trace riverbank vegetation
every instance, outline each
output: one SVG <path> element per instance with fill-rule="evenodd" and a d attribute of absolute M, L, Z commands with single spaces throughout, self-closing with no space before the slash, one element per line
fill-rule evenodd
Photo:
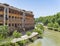
<path fill-rule="evenodd" d="M 44 17 L 40 17 L 36 19 L 35 18 L 35 22 L 38 22 L 36 23 L 41 22 L 46 26 L 48 26 L 48 29 L 52 29 L 56 31 L 60 31 L 60 12 L 54 15 Z"/>
<path fill-rule="evenodd" d="M 0 46 L 24 46 L 29 43 L 32 42 L 33 42 L 37 39 L 37 35 L 36 37 L 29 38 L 27 39 L 25 40 L 17 41 L 13 43 L 14 42 L 10 42 L 15 38 L 17 39 L 20 38 L 21 39 L 22 38 L 22 34 L 21 33 L 16 31 L 16 30 L 11 34 L 13 35 L 9 35 L 9 33 L 8 26 L 1 26 L 0 29 Z M 36 25 L 34 30 L 32 30 L 32 32 L 27 31 L 26 34 L 28 37 L 30 36 L 31 37 L 33 32 L 37 32 L 38 33 L 38 37 L 41 38 L 42 38 L 43 34 L 42 36 L 44 28 L 43 25 L 39 24 Z"/>
<path fill-rule="evenodd" d="M 42 39 L 43 35 L 44 28 L 42 24 L 38 24 L 34 27 L 36 28 L 32 31 L 37 32 L 38 32 L 39 36 L 40 37 L 41 37 Z"/>

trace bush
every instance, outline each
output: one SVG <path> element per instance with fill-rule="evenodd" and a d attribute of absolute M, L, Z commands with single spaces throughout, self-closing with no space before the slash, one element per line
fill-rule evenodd
<path fill-rule="evenodd" d="M 31 32 L 30 33 L 29 31 L 25 33 L 29 36 L 31 35 Z"/>
<path fill-rule="evenodd" d="M 0 38 L 2 38 L 2 39 L 7 37 L 8 35 L 8 27 L 6 26 L 0 26 Z"/>
<path fill-rule="evenodd" d="M 24 46 L 27 42 L 26 40 L 22 40 L 22 41 L 17 42 L 20 46 Z"/>
<path fill-rule="evenodd" d="M 21 46 L 17 43 L 15 43 L 15 46 Z"/>
<path fill-rule="evenodd" d="M 49 27 L 53 27 L 53 23 L 48 23 L 47 26 Z"/>
<path fill-rule="evenodd" d="M 53 27 L 48 27 L 48 29 L 53 30 Z"/>
<path fill-rule="evenodd" d="M 17 38 L 22 36 L 22 34 L 16 31 L 13 32 L 13 37 Z"/>
<path fill-rule="evenodd" d="M 12 42 L 8 42 L 0 44 L 0 46 L 10 46 L 10 43 Z"/>
<path fill-rule="evenodd" d="M 44 29 L 44 27 L 40 24 L 39 24 L 35 27 L 34 31 L 40 33 L 38 34 L 42 34 Z"/>
<path fill-rule="evenodd" d="M 29 39 L 30 42 L 34 42 L 34 39 L 33 38 L 29 38 Z"/>
<path fill-rule="evenodd" d="M 41 36 L 42 38 L 44 29 L 43 25 L 39 24 L 37 25 L 36 25 L 34 30 L 32 31 L 37 32 L 38 32 L 39 36 Z"/>
<path fill-rule="evenodd" d="M 55 31 L 58 31 L 58 28 L 54 28 Z"/>
<path fill-rule="evenodd" d="M 19 44 L 17 43 L 6 42 L 6 43 L 0 45 L 1 46 L 19 46 Z"/>
<path fill-rule="evenodd" d="M 56 21 L 53 26 L 54 28 L 58 28 L 59 26 L 59 25 Z"/>
<path fill-rule="evenodd" d="M 59 33 L 60 31 L 60 26 L 58 29 Z"/>
<path fill-rule="evenodd" d="M 41 28 L 39 29 L 44 30 L 44 28 L 42 24 L 37 24 L 35 27 L 35 29 Z"/>

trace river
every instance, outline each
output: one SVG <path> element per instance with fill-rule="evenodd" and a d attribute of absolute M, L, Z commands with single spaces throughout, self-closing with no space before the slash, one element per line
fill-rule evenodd
<path fill-rule="evenodd" d="M 55 31 L 46 29 L 46 31 L 44 33 L 43 39 L 38 39 L 33 43 L 28 46 L 60 46 L 60 32 Z"/>

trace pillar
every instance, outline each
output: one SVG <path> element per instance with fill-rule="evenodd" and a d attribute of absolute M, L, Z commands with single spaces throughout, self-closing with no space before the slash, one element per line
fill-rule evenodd
<path fill-rule="evenodd" d="M 25 12 L 23 10 L 23 14 L 22 23 L 22 27 L 25 32 Z"/>
<path fill-rule="evenodd" d="M 4 25 L 5 27 L 6 19 L 5 21 L 6 11 L 5 13 L 6 9 L 4 6 Z"/>

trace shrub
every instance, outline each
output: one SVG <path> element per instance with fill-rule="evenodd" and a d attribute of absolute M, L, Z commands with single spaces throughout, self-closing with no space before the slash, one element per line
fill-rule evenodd
<path fill-rule="evenodd" d="M 59 33 L 60 31 L 60 26 L 58 29 Z"/>
<path fill-rule="evenodd" d="M 34 42 L 34 39 L 33 38 L 29 38 L 29 39 L 30 42 Z"/>
<path fill-rule="evenodd" d="M 13 37 L 17 38 L 22 36 L 22 34 L 16 31 L 13 32 Z"/>
<path fill-rule="evenodd" d="M 53 27 L 48 27 L 48 29 L 53 30 Z"/>
<path fill-rule="evenodd" d="M 41 36 L 42 38 L 44 29 L 43 25 L 39 24 L 35 26 L 34 32 L 38 32 L 39 36 Z"/>
<path fill-rule="evenodd" d="M 48 23 L 47 26 L 49 27 L 53 27 L 53 23 Z"/>
<path fill-rule="evenodd" d="M 21 46 L 17 43 L 15 43 L 15 46 Z"/>
<path fill-rule="evenodd" d="M 35 27 L 35 29 L 41 28 L 39 29 L 44 30 L 44 28 L 42 24 L 37 24 Z"/>
<path fill-rule="evenodd" d="M 27 42 L 26 40 L 22 40 L 22 41 L 17 42 L 20 46 L 24 46 Z"/>
<path fill-rule="evenodd" d="M 10 43 L 12 42 L 8 42 L 0 44 L 0 46 L 10 46 Z"/>
<path fill-rule="evenodd" d="M 0 38 L 6 38 L 8 35 L 8 27 L 6 26 L 0 26 Z"/>
<path fill-rule="evenodd" d="M 54 28 L 55 31 L 58 31 L 58 28 Z"/>
<path fill-rule="evenodd" d="M 59 26 L 59 25 L 56 21 L 53 26 L 54 28 L 58 28 Z"/>
<path fill-rule="evenodd" d="M 31 32 L 27 31 L 26 33 L 29 37 L 31 34 Z"/>

